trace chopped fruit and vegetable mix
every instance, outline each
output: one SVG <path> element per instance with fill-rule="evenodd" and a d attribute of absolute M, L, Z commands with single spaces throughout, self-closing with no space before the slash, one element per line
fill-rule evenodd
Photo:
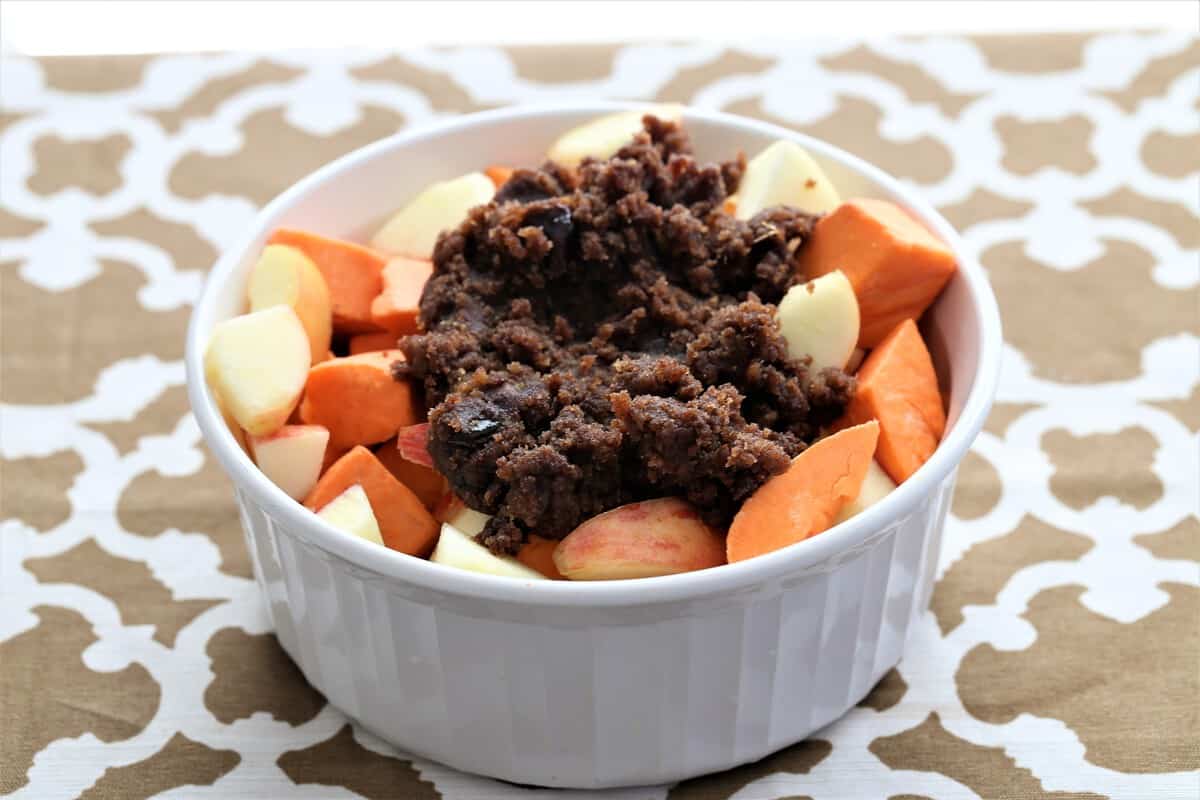
<path fill-rule="evenodd" d="M 668 575 L 749 559 L 817 535 L 879 501 L 931 457 L 947 423 L 933 363 L 917 323 L 957 269 L 952 252 L 903 209 L 881 199 L 842 199 L 818 164 L 797 144 L 780 140 L 753 158 L 705 165 L 694 158 L 678 107 L 664 106 L 654 114 L 620 113 L 596 120 L 561 135 L 537 169 L 495 165 L 423 188 L 364 244 L 293 229 L 275 230 L 249 275 L 247 313 L 216 325 L 206 353 L 206 377 L 225 421 L 266 477 L 334 528 L 387 548 L 463 569 L 526 580 L 601 580 Z"/>

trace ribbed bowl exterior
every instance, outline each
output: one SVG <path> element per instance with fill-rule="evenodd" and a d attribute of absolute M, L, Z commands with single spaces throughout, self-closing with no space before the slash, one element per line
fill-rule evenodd
<path fill-rule="evenodd" d="M 707 158 L 760 149 L 781 138 L 798 141 L 845 196 L 881 197 L 899 203 L 952 248 L 960 268 L 924 317 L 923 331 L 947 401 L 947 432 L 928 462 L 885 498 L 849 521 L 796 546 L 711 571 L 644 580 L 584 585 L 507 579 L 455 570 L 397 554 L 336 530 L 299 506 L 263 476 L 230 434 L 204 378 L 203 354 L 215 324 L 244 311 L 247 274 L 273 229 L 284 226 L 361 239 L 418 187 L 492 163 L 537 163 L 560 132 L 628 104 L 589 103 L 494 110 L 444 121 L 378 141 L 325 166 L 274 199 L 214 266 L 189 326 L 186 356 L 189 397 L 206 442 L 234 484 L 255 569 L 280 641 L 314 686 L 368 729 L 411 753 L 472 772 L 521 783 L 563 787 L 601 787 L 669 782 L 751 761 L 800 740 L 850 709 L 899 658 L 912 621 L 927 608 L 955 471 L 987 417 L 999 371 L 1002 337 L 998 310 L 983 269 L 950 224 L 916 193 L 870 165 L 824 142 L 766 123 L 697 108 L 684 111 L 696 152 Z"/>
<path fill-rule="evenodd" d="M 313 685 L 366 728 L 407 751 L 463 770 L 525 784 L 585 788 L 663 783 L 750 762 L 801 739 L 845 713 L 899 660 L 910 625 L 927 607 L 955 475 L 952 471 L 912 512 L 833 558 L 740 592 L 688 600 L 612 608 L 529 605 L 467 597 L 401 584 L 355 565 L 304 540 L 238 489 L 238 502 L 255 570 L 281 643 Z"/>

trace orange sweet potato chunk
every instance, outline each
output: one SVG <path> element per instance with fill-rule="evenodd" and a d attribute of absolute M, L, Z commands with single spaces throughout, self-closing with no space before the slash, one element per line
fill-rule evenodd
<path fill-rule="evenodd" d="M 860 424 L 872 418 L 880 424 L 879 442 L 876 457 L 881 467 L 898 484 L 910 477 L 934 452 L 945 430 L 946 417 L 931 357 L 915 323 L 908 319 L 903 321 L 868 355 L 858 373 L 856 392 L 843 417 L 835 426 L 840 428 Z"/>
<path fill-rule="evenodd" d="M 358 484 L 363 487 L 379 526 L 384 544 L 391 549 L 421 557 L 427 556 L 434 546 L 440 526 L 413 492 L 394 477 L 367 448 L 359 446 L 352 449 L 330 466 L 306 499 L 304 505 L 315 513 L 353 485 Z"/>
<path fill-rule="evenodd" d="M 845 429 L 819 440 L 798 455 L 786 471 L 770 479 L 746 500 L 732 522 L 726 541 L 727 556 L 730 563 L 743 560 L 777 550 L 825 531 L 845 504 L 857 497 L 876 447 L 880 426 L 872 420 L 861 425 Z"/>
<path fill-rule="evenodd" d="M 390 472 L 416 494 L 427 509 L 434 509 L 448 490 L 447 483 L 441 474 L 431 467 L 416 463 L 405 458 L 401 454 L 394 439 L 390 439 L 375 449 L 375 455 Z"/>
<path fill-rule="evenodd" d="M 354 333 L 378 331 L 379 327 L 371 320 L 371 305 L 382 289 L 381 272 L 387 260 L 384 256 L 366 247 L 352 242 L 325 237 L 311 232 L 281 227 L 273 232 L 268 243 L 289 245 L 300 250 L 313 261 L 325 279 L 329 289 L 332 306 L 334 331 L 338 333 Z"/>
<path fill-rule="evenodd" d="M 351 337 L 348 343 L 349 355 L 357 355 L 363 353 L 395 349 L 397 345 L 397 336 L 387 332 L 357 334 Z"/>
<path fill-rule="evenodd" d="M 395 435 L 399 428 L 423 421 L 423 415 L 410 384 L 405 380 L 397 381 L 392 376 L 391 363 L 404 358 L 400 350 L 387 350 L 331 359 L 315 366 L 310 369 L 299 414 L 303 423 L 323 425 L 330 431 L 330 449 L 334 450 L 381 442 Z"/>
<path fill-rule="evenodd" d="M 433 269 L 431 261 L 400 257 L 396 257 L 389 260 L 382 270 L 382 288 L 380 294 L 373 299 L 371 306 L 371 320 L 377 327 L 398 336 L 418 333 L 418 308 L 423 288 Z"/>
<path fill-rule="evenodd" d="M 514 172 L 513 168 L 496 165 L 486 167 L 484 174 L 491 180 L 497 189 L 509 180 Z"/>
<path fill-rule="evenodd" d="M 844 203 L 816 224 L 811 238 L 801 250 L 797 269 L 810 280 L 840 268 L 854 287 L 862 319 L 858 347 L 873 348 L 905 318 L 918 319 L 941 291 L 958 267 L 952 252 L 904 210 L 887 201 L 872 199 L 854 199 Z"/>
<path fill-rule="evenodd" d="M 552 556 L 559 541 L 550 540 L 531 534 L 525 544 L 521 547 L 516 556 L 519 562 L 539 572 L 549 579 L 564 580 L 567 578 L 558 570 Z"/>
<path fill-rule="evenodd" d="M 322 474 L 348 452 L 349 448 L 333 446 L 327 443 L 322 462 L 321 469 Z"/>

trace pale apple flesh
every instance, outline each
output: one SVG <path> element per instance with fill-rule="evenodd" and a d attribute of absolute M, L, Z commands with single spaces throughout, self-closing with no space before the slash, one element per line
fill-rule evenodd
<path fill-rule="evenodd" d="M 748 162 L 736 194 L 735 216 L 740 219 L 749 219 L 764 209 L 780 205 L 790 206 L 809 213 L 817 214 L 830 212 L 842 202 L 836 189 L 820 167 L 805 150 L 795 143 L 787 140 L 780 140 L 769 146 Z"/>
<path fill-rule="evenodd" d="M 311 492 L 319 477 L 329 437 L 329 430 L 320 425 L 286 425 L 269 435 L 251 437 L 250 446 L 255 461 L 261 471 L 287 494 L 300 502 Z"/>
<path fill-rule="evenodd" d="M 836 270 L 805 283 L 793 286 L 780 301 L 777 316 L 781 332 L 787 343 L 789 356 L 795 360 L 807 356 L 811 358 L 810 370 L 815 371 L 830 367 L 845 368 L 856 348 L 860 331 L 860 313 L 853 287 L 842 271 Z"/>
<path fill-rule="evenodd" d="M 526 580 L 547 580 L 544 575 L 512 558 L 497 556 L 475 541 L 471 535 L 448 523 L 444 523 L 436 546 L 430 560 L 437 563 L 479 573 Z"/>
<path fill-rule="evenodd" d="M 473 537 L 478 535 L 490 520 L 491 516 L 466 506 L 461 499 L 451 492 L 447 492 L 432 511 L 434 517 L 440 522 L 447 523 L 469 536 Z"/>
<path fill-rule="evenodd" d="M 290 306 L 278 305 L 223 321 L 214 327 L 205 356 L 205 371 L 211 388 L 240 427 L 251 436 L 262 436 L 276 431 L 286 423 L 304 388 L 311 362 L 311 355 L 308 337 L 298 317 Z"/>
<path fill-rule="evenodd" d="M 878 502 L 895 489 L 896 485 L 873 458 L 868 467 L 864 481 L 857 497 L 844 505 L 835 518 L 833 524 L 838 524 L 852 517 Z"/>
<path fill-rule="evenodd" d="M 379 526 L 366 493 L 361 485 L 355 483 L 316 512 L 317 516 L 340 530 L 368 541 L 384 546 Z"/>
<path fill-rule="evenodd" d="M 491 517 L 484 513 L 464 506 L 447 521 L 457 529 L 472 537 L 476 536 L 481 533 Z"/>
<path fill-rule="evenodd" d="M 681 105 L 669 104 L 650 107 L 644 110 L 615 113 L 598 118 L 568 131 L 557 139 L 550 147 L 547 154 L 549 159 L 567 167 L 575 167 L 586 157 L 601 159 L 609 158 L 630 142 L 635 135 L 643 129 L 642 118 L 649 114 L 664 120 L 679 122 L 682 118 L 683 109 Z"/>
<path fill-rule="evenodd" d="M 385 223 L 371 240 L 371 247 L 386 253 L 418 259 L 429 260 L 440 231 L 454 229 L 462 222 L 471 208 L 489 202 L 495 194 L 495 184 L 481 172 L 473 172 L 451 180 L 435 183 L 425 189 Z"/>
<path fill-rule="evenodd" d="M 251 312 L 277 305 L 288 305 L 295 311 L 308 336 L 312 363 L 321 362 L 329 350 L 332 332 L 332 308 L 329 290 L 324 278 L 314 263 L 301 251 L 290 246 L 274 244 L 266 246 L 251 272 L 248 288 Z"/>
<path fill-rule="evenodd" d="M 564 538 L 554 550 L 554 563 L 564 576 L 573 580 L 606 580 L 651 577 L 700 570 L 726 563 L 725 542 L 721 535 L 704 523 L 691 505 L 677 498 L 663 498 L 621 506 L 587 520 Z"/>

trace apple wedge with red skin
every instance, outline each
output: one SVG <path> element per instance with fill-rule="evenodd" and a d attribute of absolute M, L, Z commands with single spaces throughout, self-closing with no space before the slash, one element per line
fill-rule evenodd
<path fill-rule="evenodd" d="M 429 423 L 420 423 L 400 428 L 397 433 L 397 448 L 404 459 L 423 466 L 434 468 L 434 463 L 427 449 Z"/>
<path fill-rule="evenodd" d="M 650 577 L 693 571 L 726 564 L 725 545 L 722 535 L 701 521 L 694 507 L 679 498 L 661 498 L 624 505 L 603 513 L 584 522 L 564 538 L 555 549 L 554 562 L 561 574 L 572 580 L 605 580 Z"/>

